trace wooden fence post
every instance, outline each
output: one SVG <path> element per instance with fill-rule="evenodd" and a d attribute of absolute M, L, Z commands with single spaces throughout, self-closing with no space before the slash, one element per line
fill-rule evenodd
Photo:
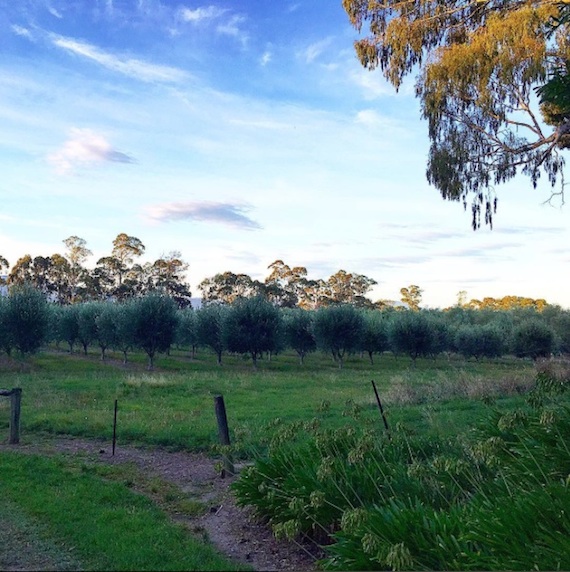
<path fill-rule="evenodd" d="M 217 418 L 219 437 L 221 445 L 229 448 L 230 442 L 229 430 L 224 400 L 222 395 L 218 395 L 214 397 L 216 418 Z M 235 471 L 232 459 L 230 453 L 228 452 L 223 454 L 224 467 L 222 471 L 221 477 L 224 478 L 226 474 L 234 475 Z"/>
<path fill-rule="evenodd" d="M 22 388 L 13 388 L 11 396 L 11 405 L 10 428 L 10 433 L 9 444 L 19 444 L 20 434 L 20 422 L 21 404 Z"/>
<path fill-rule="evenodd" d="M 373 387 L 377 403 L 381 414 L 386 432 L 389 439 L 391 440 L 391 436 L 389 427 L 380 399 L 375 382 L 372 380 L 371 382 Z"/>

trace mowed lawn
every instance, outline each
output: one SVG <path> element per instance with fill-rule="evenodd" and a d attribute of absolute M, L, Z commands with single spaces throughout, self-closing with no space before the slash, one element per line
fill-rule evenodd
<path fill-rule="evenodd" d="M 217 366 L 213 355 L 202 350 L 191 360 L 187 352 L 175 351 L 158 359 L 153 372 L 147 372 L 144 354 L 130 354 L 128 363 L 123 365 L 120 354 L 112 354 L 103 363 L 96 352 L 70 354 L 55 348 L 22 361 L 3 357 L 0 361 L 1 386 L 23 388 L 21 423 L 23 440 L 33 439 L 34 433 L 45 432 L 110 440 L 112 436 L 114 400 L 118 400 L 117 442 L 166 446 L 179 449 L 208 451 L 217 443 L 218 436 L 213 397 L 220 394 L 224 396 L 232 440 L 239 454 L 246 456 L 264 446 L 274 427 L 282 422 L 318 420 L 333 427 L 351 420 L 355 423 L 381 421 L 371 381 L 375 381 L 390 424 L 399 423 L 414 431 L 453 434 L 469 430 L 493 403 L 505 406 L 522 403 L 521 393 L 532 384 L 535 374 L 533 362 L 514 359 L 468 361 L 458 358 L 418 359 L 416 365 L 406 356 L 395 358 L 391 353 L 376 357 L 372 365 L 367 356 L 352 355 L 341 370 L 328 355 L 317 353 L 308 356 L 302 366 L 292 352 L 260 361 L 256 371 L 250 361 L 239 356 L 224 356 L 223 366 Z M 8 432 L 9 401 L 4 399 L 0 401 L 0 430 Z"/>

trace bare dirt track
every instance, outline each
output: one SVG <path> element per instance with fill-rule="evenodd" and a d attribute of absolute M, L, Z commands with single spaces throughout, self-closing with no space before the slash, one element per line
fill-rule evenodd
<path fill-rule="evenodd" d="M 255 520 L 248 509 L 237 506 L 230 485 L 236 477 L 221 478 L 216 461 L 205 455 L 182 452 L 172 452 L 161 449 L 146 449 L 129 446 L 118 446 L 113 457 L 110 444 L 94 441 L 71 438 L 53 438 L 37 444 L 0 445 L 0 450 L 12 450 L 24 453 L 53 454 L 59 453 L 80 457 L 85 463 L 131 464 L 148 477 L 156 477 L 179 488 L 182 492 L 187 493 L 206 507 L 205 514 L 189 515 L 178 512 L 170 517 L 187 526 L 190 530 L 205 537 L 222 553 L 234 560 L 252 566 L 255 570 L 270 571 L 291 570 L 306 571 L 315 570 L 317 558 L 322 557 L 317 547 L 276 540 L 268 526 Z"/>

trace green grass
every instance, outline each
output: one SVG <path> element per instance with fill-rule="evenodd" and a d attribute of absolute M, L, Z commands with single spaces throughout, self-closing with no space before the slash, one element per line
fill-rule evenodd
<path fill-rule="evenodd" d="M 339 426 L 347 416 L 358 414 L 364 420 L 380 419 L 370 382 L 373 378 L 377 384 L 391 423 L 401 422 L 420 432 L 453 432 L 463 430 L 486 409 L 482 398 L 491 397 L 501 399 L 514 393 L 508 387 L 518 382 L 529 385 L 534 377 L 532 364 L 517 360 L 469 362 L 453 359 L 419 360 L 414 368 L 408 358 L 385 355 L 370 364 L 367 358 L 350 355 L 341 371 L 327 355 L 312 354 L 301 367 L 295 354 L 283 354 L 261 362 L 256 372 L 241 356 L 224 356 L 224 365 L 218 368 L 212 355 L 202 350 L 194 361 L 185 352 L 175 351 L 158 359 L 155 372 L 146 372 L 143 354 L 131 355 L 129 364 L 122 365 L 119 354 L 112 354 L 109 361 L 101 363 L 95 350 L 87 356 L 50 350 L 21 363 L 3 368 L 3 387 L 23 387 L 22 416 L 22 440 L 32 432 L 42 431 L 110 440 L 112 435 L 113 407 L 115 398 L 119 402 L 118 443 L 133 442 L 191 450 L 207 450 L 218 441 L 213 401 L 215 394 L 224 394 L 232 438 L 240 453 L 246 455 L 266 442 L 268 427 L 277 419 L 284 421 L 305 421 L 317 416 L 329 427 Z M 8 424 L 7 400 L 0 400 L 0 429 Z M 472 396 L 468 389 L 474 387 L 478 389 Z"/>
<path fill-rule="evenodd" d="M 2 467 L 0 486 L 0 515 L 10 513 L 10 529 L 19 534 L 16 539 L 31 530 L 34 549 L 40 554 L 35 562 L 44 565 L 56 564 L 55 570 L 78 567 L 87 570 L 243 570 L 220 556 L 213 549 L 197 540 L 183 527 L 174 523 L 148 498 L 131 490 L 121 483 L 107 480 L 62 458 L 47 458 L 4 451 L 0 456 Z M 24 564 L 34 565 L 33 560 Z"/>
<path fill-rule="evenodd" d="M 386 440 L 370 380 L 376 381 L 391 428 L 426 444 L 438 451 L 451 437 L 462 436 L 461 447 L 467 447 L 474 428 L 495 406 L 504 412 L 527 407 L 525 393 L 534 383 L 536 372 L 533 363 L 514 359 L 470 361 L 459 359 L 418 360 L 413 367 L 409 359 L 384 355 L 372 365 L 367 359 L 349 355 L 342 370 L 327 356 L 319 353 L 309 356 L 302 367 L 295 355 L 287 353 L 260 362 L 257 371 L 240 356 L 224 356 L 224 365 L 216 366 L 214 355 L 202 350 L 194 361 L 184 351 L 157 358 L 154 372 L 146 372 L 146 357 L 140 353 L 129 356 L 129 364 L 122 364 L 120 353 L 110 353 L 108 362 L 101 362 L 96 351 L 84 355 L 51 350 L 21 361 L 0 356 L 1 387 L 22 387 L 22 443 L 34 443 L 45 433 L 74 435 L 111 441 L 114 399 L 119 400 L 118 445 L 133 443 L 189 450 L 212 450 L 218 440 L 213 396 L 224 394 L 235 454 L 252 458 L 280 439 L 287 441 L 292 424 L 302 436 L 318 426 L 320 431 L 344 429 L 373 434 L 376 442 Z M 166 513 L 198 514 L 204 508 L 198 501 L 181 496 L 165 483 L 143 477 L 131 466 L 101 468 L 64 458 L 45 459 L 3 452 L 0 479 L 0 516 L 18 505 L 22 522 L 10 521 L 11 531 L 33 530 L 47 548 L 46 562 L 67 562 L 60 554 L 69 554 L 86 569 L 227 569 L 228 564 L 167 519 Z M 301 460 L 302 477 L 320 483 L 324 480 L 314 472 L 328 467 L 312 467 L 308 460 Z M 0 431 L 8 434 L 9 400 L 0 398 Z M 365 440 L 350 448 L 354 455 L 365 454 L 369 445 Z M 358 498 L 360 485 L 347 471 L 345 477 Z M 403 483 L 409 478 L 397 462 L 394 477 Z M 283 515 L 295 508 L 299 495 L 278 510 Z M 332 483 L 328 496 L 349 494 Z M 381 462 L 368 470 L 375 474 L 384 467 Z M 296 472 L 289 465 L 281 473 L 293 476 Z M 338 521 L 344 508 L 334 516 Z M 359 506 L 351 499 L 350 508 Z"/>

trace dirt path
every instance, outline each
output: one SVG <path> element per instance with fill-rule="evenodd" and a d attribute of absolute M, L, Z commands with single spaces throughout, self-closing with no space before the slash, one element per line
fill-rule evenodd
<path fill-rule="evenodd" d="M 248 510 L 237 506 L 229 486 L 235 477 L 221 478 L 216 469 L 216 462 L 204 455 L 181 452 L 170 452 L 160 449 L 145 449 L 127 446 L 117 446 L 115 456 L 111 456 L 111 448 L 106 444 L 94 441 L 70 438 L 57 438 L 38 445 L 0 445 L 0 450 L 10 449 L 25 452 L 46 454 L 61 453 L 80 456 L 87 462 L 115 464 L 132 463 L 148 477 L 157 477 L 178 487 L 182 492 L 189 493 L 200 502 L 207 506 L 207 513 L 201 516 L 172 515 L 176 520 L 185 524 L 193 531 L 204 531 L 206 536 L 219 551 L 234 560 L 248 564 L 256 570 L 271 571 L 292 570 L 307 571 L 316 569 L 317 548 L 276 540 L 267 526 L 255 521 Z"/>

